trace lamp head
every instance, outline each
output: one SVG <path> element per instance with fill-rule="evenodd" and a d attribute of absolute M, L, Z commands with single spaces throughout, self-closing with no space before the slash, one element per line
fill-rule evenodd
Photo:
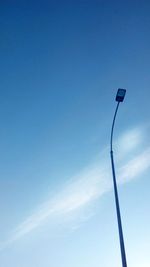
<path fill-rule="evenodd" d="M 117 92 L 116 99 L 117 102 L 123 102 L 126 92 L 126 89 L 121 89 L 119 88 Z"/>

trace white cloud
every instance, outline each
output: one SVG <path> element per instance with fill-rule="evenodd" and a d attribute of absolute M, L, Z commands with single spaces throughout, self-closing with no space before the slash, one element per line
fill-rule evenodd
<path fill-rule="evenodd" d="M 120 175 L 119 175 L 121 179 L 120 180 L 121 183 L 126 182 L 134 178 L 135 178 L 141 174 L 150 167 L 150 148 L 146 148 L 142 153 L 138 155 L 130 161 L 120 169 Z"/>
<path fill-rule="evenodd" d="M 12 236 L 7 242 L 3 244 L 4 246 L 9 244 L 20 238 L 38 227 L 47 220 L 52 217 L 58 216 L 65 216 L 82 208 L 86 206 L 97 198 L 101 197 L 105 193 L 111 189 L 112 185 L 110 162 L 98 162 L 94 164 L 87 168 L 79 174 L 73 177 L 70 181 L 59 194 L 40 205 L 37 210 L 22 223 L 13 231 Z M 139 154 L 118 170 L 119 178 L 118 182 L 122 184 L 131 180 L 139 175 L 150 167 L 150 147 Z M 137 145 L 139 143 L 136 141 Z"/>
<path fill-rule="evenodd" d="M 105 172 L 101 172 L 98 167 L 99 166 L 94 165 L 83 171 L 78 175 L 72 178 L 70 182 L 64 189 L 64 190 L 57 195 L 53 198 L 44 203 L 30 216 L 21 224 L 16 228 L 14 232 L 12 237 L 11 242 L 23 236 L 39 226 L 41 223 L 51 216 L 64 215 L 73 212 L 86 205 L 107 191 L 110 186 Z"/>
<path fill-rule="evenodd" d="M 133 129 L 131 129 L 127 131 L 115 142 L 114 146 L 117 153 L 117 158 L 121 159 L 120 160 L 131 152 L 138 148 L 140 148 L 140 146 L 142 143 L 144 139 L 145 134 L 142 128 L 141 127 L 137 127 Z"/>
<path fill-rule="evenodd" d="M 142 142 L 143 138 L 143 130 L 140 128 L 137 128 L 133 129 L 124 133 L 122 137 L 120 139 L 118 143 L 119 143 L 120 148 L 122 152 L 128 152 L 133 149 L 135 148 Z"/>

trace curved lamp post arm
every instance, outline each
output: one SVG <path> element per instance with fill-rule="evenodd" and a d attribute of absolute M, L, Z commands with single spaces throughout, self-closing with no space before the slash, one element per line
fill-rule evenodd
<path fill-rule="evenodd" d="M 110 147 L 110 151 L 113 151 L 113 136 L 114 128 L 116 117 L 120 102 L 118 102 L 116 108 L 113 119 L 111 131 L 111 136 Z"/>

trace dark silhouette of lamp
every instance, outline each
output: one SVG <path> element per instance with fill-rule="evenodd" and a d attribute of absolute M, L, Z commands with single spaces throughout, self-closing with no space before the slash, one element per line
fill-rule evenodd
<path fill-rule="evenodd" d="M 122 227 L 121 216 L 119 202 L 118 192 L 117 187 L 116 179 L 115 168 L 113 154 L 113 134 L 115 122 L 116 117 L 120 102 L 123 102 L 126 92 L 126 89 L 118 89 L 116 97 L 116 101 L 118 102 L 116 108 L 113 119 L 111 131 L 110 151 L 111 160 L 112 172 L 113 179 L 114 191 L 115 197 L 116 209 L 118 225 L 119 236 L 120 246 L 122 262 L 122 267 L 127 267 L 126 255 L 125 250 L 124 240 Z"/>

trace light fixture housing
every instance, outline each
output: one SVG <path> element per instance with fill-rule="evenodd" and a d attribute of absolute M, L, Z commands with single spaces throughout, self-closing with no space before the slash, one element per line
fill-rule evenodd
<path fill-rule="evenodd" d="M 117 102 L 123 102 L 126 92 L 126 89 L 121 89 L 119 88 L 117 92 L 116 99 Z"/>

